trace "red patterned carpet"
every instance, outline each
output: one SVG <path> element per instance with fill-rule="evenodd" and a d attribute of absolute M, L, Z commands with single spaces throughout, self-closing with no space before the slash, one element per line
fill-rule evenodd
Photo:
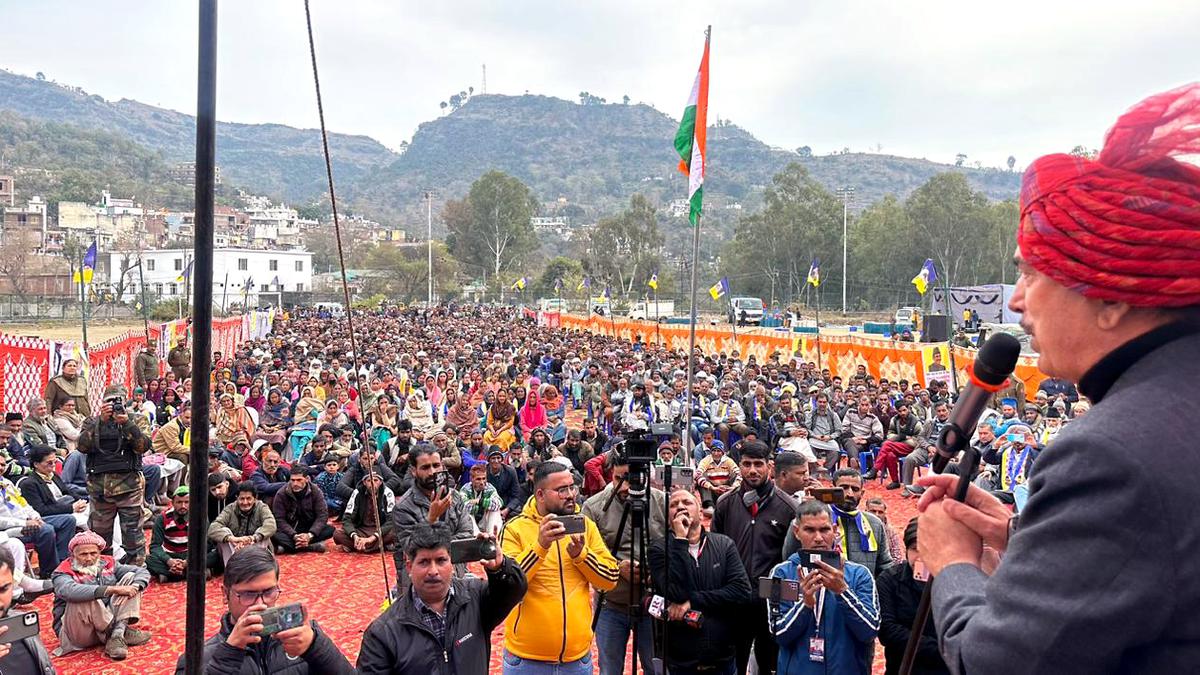
<path fill-rule="evenodd" d="M 283 595 L 279 602 L 301 601 L 353 663 L 357 656 L 363 631 L 378 613 L 384 590 L 378 557 L 332 552 L 281 557 Z M 160 584 L 156 582 L 147 591 L 143 604 L 143 627 L 152 630 L 154 637 L 147 645 L 130 648 L 128 659 L 120 663 L 110 661 L 98 648 L 53 659 L 61 673 L 157 675 L 174 672 L 174 665 L 184 648 L 185 587 L 184 583 Z M 889 505 L 889 520 L 898 533 L 915 512 L 915 501 L 901 498 L 897 492 L 886 492 L 875 482 L 868 486 L 868 496 L 883 494 Z M 210 581 L 207 587 L 206 632 L 210 634 L 216 630 L 220 614 L 225 611 L 219 578 Z M 52 651 L 58 644 L 51 628 L 51 597 L 42 597 L 33 605 L 41 614 L 43 640 Z M 493 672 L 500 673 L 499 662 L 501 628 L 493 637 Z M 882 651 L 878 649 L 874 673 L 884 673 Z M 389 578 L 395 579 L 389 555 Z"/>

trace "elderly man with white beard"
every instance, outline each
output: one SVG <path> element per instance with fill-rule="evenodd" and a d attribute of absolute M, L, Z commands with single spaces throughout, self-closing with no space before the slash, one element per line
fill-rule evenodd
<path fill-rule="evenodd" d="M 111 557 L 100 555 L 105 543 L 103 538 L 89 530 L 75 535 L 68 547 L 71 556 L 62 562 L 52 575 L 55 593 L 53 613 L 55 630 L 60 640 L 60 646 L 54 653 L 58 656 L 102 644 L 106 655 L 114 660 L 122 660 L 127 657 L 128 647 L 145 644 L 151 637 L 150 633 L 131 627 L 140 620 L 140 604 L 143 593 L 150 582 L 150 573 L 146 568 L 116 563 Z"/>

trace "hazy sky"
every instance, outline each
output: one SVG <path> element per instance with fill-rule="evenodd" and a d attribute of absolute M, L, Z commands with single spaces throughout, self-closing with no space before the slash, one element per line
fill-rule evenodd
<path fill-rule="evenodd" d="M 1095 148 L 1118 114 L 1145 95 L 1199 78 L 1200 3 L 1177 0 L 1108 1 L 1008 0 L 1003 2 L 843 0 L 533 1 L 486 2 L 479 0 L 312 0 L 327 119 L 332 130 L 370 135 L 393 148 L 411 137 L 418 124 L 441 114 L 437 103 L 470 86 L 482 90 L 481 64 L 486 63 L 488 93 L 536 93 L 575 99 L 582 89 L 614 101 L 626 95 L 678 117 L 701 56 L 703 26 L 713 24 L 710 114 L 731 119 L 771 145 L 790 148 L 809 144 L 818 154 L 847 147 L 951 162 L 958 151 L 987 165 L 1001 165 L 1011 153 L 1022 166 L 1033 156 L 1082 144 Z M 195 0 L 37 0 L 0 0 L 5 27 L 0 66 L 29 76 L 37 72 L 112 100 L 129 98 L 191 113 L 195 109 L 196 7 Z M 221 120 L 317 126 L 301 0 L 227 0 L 221 5 L 218 114 Z"/>

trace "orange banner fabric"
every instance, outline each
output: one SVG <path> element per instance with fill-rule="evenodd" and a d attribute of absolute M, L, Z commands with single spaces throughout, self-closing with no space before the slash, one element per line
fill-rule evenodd
<path fill-rule="evenodd" d="M 816 335 L 761 328 L 740 329 L 737 333 L 698 325 L 696 332 L 696 343 L 706 355 L 730 354 L 735 348 L 743 359 L 753 355 L 760 364 L 777 351 L 781 358 L 796 357 L 815 363 L 848 381 L 862 364 L 874 378 L 902 379 L 927 384 L 922 350 L 941 343 L 915 343 L 855 335 L 821 335 L 819 343 Z M 613 336 L 630 341 L 638 339 L 647 344 L 664 344 L 672 349 L 686 350 L 689 343 L 689 326 L 674 324 L 656 324 L 652 322 L 561 314 L 559 323 L 563 328 Z M 1021 356 L 1015 374 L 1025 385 L 1027 398 L 1032 401 L 1039 385 L 1046 376 L 1037 369 L 1037 357 Z M 974 360 L 978 350 L 952 346 L 953 363 L 958 372 L 958 383 L 966 382 L 966 369 Z"/>

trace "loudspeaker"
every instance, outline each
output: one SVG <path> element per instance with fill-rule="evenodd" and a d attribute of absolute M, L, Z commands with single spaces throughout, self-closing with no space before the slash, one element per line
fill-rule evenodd
<path fill-rule="evenodd" d="M 922 328 L 922 342 L 944 342 L 950 340 L 951 330 L 951 326 L 950 317 L 945 314 L 929 314 L 924 317 Z"/>

